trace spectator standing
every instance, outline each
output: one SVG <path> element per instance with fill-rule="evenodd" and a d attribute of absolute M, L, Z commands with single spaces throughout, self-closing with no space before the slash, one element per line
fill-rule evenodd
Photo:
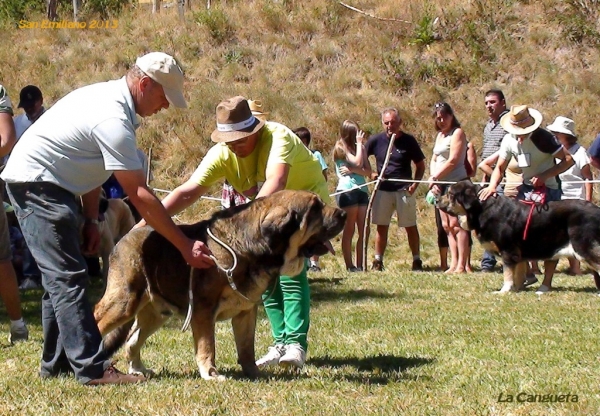
<path fill-rule="evenodd" d="M 484 98 L 485 105 L 489 118 L 483 130 L 483 144 L 481 160 L 485 160 L 499 151 L 502 140 L 507 133 L 500 124 L 500 119 L 507 111 L 505 97 L 502 91 L 498 89 L 491 89 L 486 92 Z M 481 262 L 481 270 L 484 272 L 493 272 L 497 262 L 495 256 L 490 252 L 485 249 Z M 491 171 L 489 174 L 485 170 L 483 178 L 483 182 L 489 182 L 491 175 Z M 499 186 L 498 192 L 502 193 L 503 187 Z M 495 167 L 496 158 L 491 168 Z"/>
<path fill-rule="evenodd" d="M 436 184 L 437 181 L 457 182 L 469 178 L 466 167 L 468 143 L 464 132 L 450 105 L 443 101 L 434 105 L 433 115 L 435 127 L 438 132 L 436 137 L 431 165 L 430 186 L 436 195 L 442 196 L 447 193 L 449 185 Z M 441 223 L 448 239 L 448 243 L 451 256 L 451 264 L 445 273 L 463 273 L 468 271 L 468 260 L 470 256 L 469 239 L 469 232 L 460 227 L 458 217 L 452 216 L 444 212 L 439 212 Z"/>
<path fill-rule="evenodd" d="M 326 182 L 328 178 L 327 172 L 328 168 L 327 164 L 321 153 L 317 150 L 310 149 L 311 138 L 311 134 L 308 128 L 304 127 L 300 127 L 293 130 L 293 131 L 298 137 L 302 142 L 306 148 L 310 150 L 319 162 L 322 173 Z M 320 272 L 321 270 L 319 263 L 319 256 L 314 254 L 310 259 L 309 271 L 314 272 Z"/>
<path fill-rule="evenodd" d="M 367 158 L 365 146 L 365 134 L 354 121 L 346 120 L 342 124 L 340 130 L 340 137 L 335 144 L 333 155 L 338 183 L 336 189 L 336 199 L 338 206 L 347 213 L 346 221 L 342 237 L 342 251 L 346 268 L 350 272 L 362 271 L 363 257 L 363 243 L 368 237 L 364 233 L 366 214 L 369 198 L 365 177 L 371 176 L 371 168 Z M 352 238 L 357 227 L 358 229 L 358 237 L 355 248 L 355 255 L 356 263 L 353 262 L 352 249 Z"/>
<path fill-rule="evenodd" d="M 551 131 L 566 150 L 567 149 L 572 156 L 574 163 L 571 167 L 559 175 L 561 183 L 562 199 L 577 199 L 592 202 L 592 197 L 593 189 L 591 181 L 593 179 L 590 166 L 590 158 L 587 153 L 585 148 L 578 143 L 578 139 L 575 133 L 575 122 L 568 118 L 562 116 L 558 116 L 553 123 L 547 126 L 547 130 Z M 580 262 L 574 258 L 568 258 L 570 266 L 569 273 L 575 275 L 581 275 Z"/>
<path fill-rule="evenodd" d="M 380 185 L 373 201 L 372 210 L 372 222 L 376 225 L 375 256 L 372 265 L 373 270 L 382 271 L 384 267 L 383 257 L 387 246 L 389 227 L 393 213 L 397 212 L 398 227 L 405 228 L 410 249 L 413 257 L 412 270 L 423 270 L 422 261 L 420 257 L 420 238 L 417 225 L 416 210 L 416 199 L 414 195 L 419 183 L 409 181 L 414 180 L 418 181 L 422 180 L 425 170 L 425 157 L 417 141 L 413 136 L 402 131 L 402 120 L 397 109 L 390 107 L 383 110 L 381 114 L 384 131 L 369 138 L 366 145 L 367 156 L 375 156 L 377 171 L 372 173 L 371 179 L 375 179 L 381 174 L 385 180 Z M 388 164 L 384 173 L 382 169 L 392 135 L 395 135 Z M 388 181 L 388 179 L 398 179 L 404 182 Z M 413 178 L 412 164 L 416 165 Z"/>
<path fill-rule="evenodd" d="M 11 344 L 20 341 L 24 341 L 28 339 L 28 330 L 22 318 L 20 297 L 19 294 L 16 273 L 12 263 L 12 258 L 9 229 L 7 217 L 3 208 L 0 217 L 0 296 L 5 304 L 6 310 L 10 320 L 10 327 L 8 339 Z M 14 123 L 12 118 L 13 114 L 12 104 L 5 88 L 0 84 L 0 158 L 8 155 L 15 143 L 16 139 Z M 3 205 L 4 189 L 5 185 L 4 181 L 0 180 L 0 201 Z"/>

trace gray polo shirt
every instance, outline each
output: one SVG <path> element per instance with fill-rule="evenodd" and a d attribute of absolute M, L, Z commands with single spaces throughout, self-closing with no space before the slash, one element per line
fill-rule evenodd
<path fill-rule="evenodd" d="M 80 88 L 70 93 L 61 99 L 41 116 L 23 135 L 17 143 L 5 168 L 0 177 L 8 183 L 47 182 L 56 184 L 77 195 L 82 195 L 101 185 L 116 170 L 142 170 L 142 164 L 137 154 L 135 129 L 139 126 L 131 94 L 123 77 L 122 79 L 99 83 Z"/>

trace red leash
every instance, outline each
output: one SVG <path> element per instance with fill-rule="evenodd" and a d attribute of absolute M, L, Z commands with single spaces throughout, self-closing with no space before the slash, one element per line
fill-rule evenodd
<path fill-rule="evenodd" d="M 521 202 L 525 204 L 530 205 L 530 209 L 526 223 L 523 235 L 523 240 L 526 240 L 527 238 L 528 231 L 533 213 L 538 204 L 543 206 L 546 202 L 546 186 L 542 184 L 542 186 L 534 188 L 530 194 L 529 200 L 521 200 Z M 536 202 L 534 199 L 535 194 L 539 196 Z"/>

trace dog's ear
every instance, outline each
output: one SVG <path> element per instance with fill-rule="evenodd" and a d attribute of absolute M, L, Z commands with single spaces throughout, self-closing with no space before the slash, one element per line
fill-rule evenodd
<path fill-rule="evenodd" d="M 479 204 L 478 192 L 475 186 L 470 186 L 465 188 L 463 192 L 457 194 L 456 198 L 459 203 L 463 206 L 466 211 L 473 209 L 476 204 Z"/>
<path fill-rule="evenodd" d="M 269 211 L 260 224 L 261 233 L 268 241 L 271 246 L 281 235 L 289 235 L 297 230 L 299 226 L 296 213 L 294 211 L 282 206 L 274 206 Z"/>

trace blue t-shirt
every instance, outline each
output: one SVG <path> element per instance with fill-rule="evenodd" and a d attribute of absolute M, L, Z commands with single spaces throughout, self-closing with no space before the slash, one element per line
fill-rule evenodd
<path fill-rule="evenodd" d="M 413 136 L 403 132 L 400 136 L 396 138 L 392 147 L 392 152 L 386 169 L 383 173 L 383 178 L 394 179 L 413 179 L 411 162 L 416 164 L 426 159 L 417 141 Z M 380 175 L 386 156 L 389 144 L 389 140 L 385 132 L 369 137 L 366 146 L 367 156 L 375 155 L 377 170 Z M 407 188 L 411 184 L 406 182 L 400 182 L 382 181 L 379 190 L 393 192 Z"/>
<path fill-rule="evenodd" d="M 598 134 L 598 135 L 593 142 L 589 148 L 588 151 L 589 156 L 593 158 L 600 159 L 600 134 Z"/>

